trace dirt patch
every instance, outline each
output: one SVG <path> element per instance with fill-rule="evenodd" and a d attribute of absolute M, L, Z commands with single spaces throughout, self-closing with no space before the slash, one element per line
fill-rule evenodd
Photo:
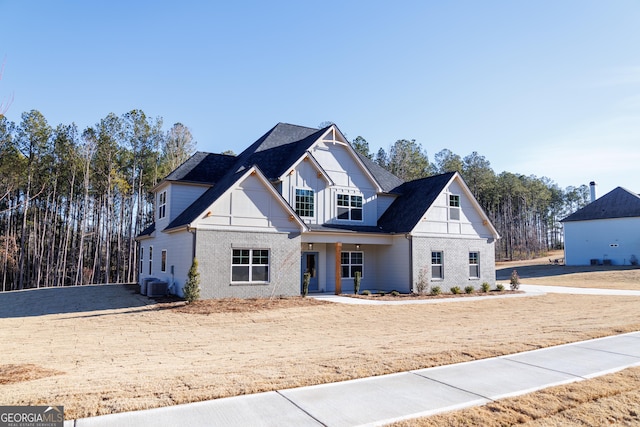
<path fill-rule="evenodd" d="M 57 375 L 62 375 L 65 373 L 57 370 L 43 368 L 33 364 L 9 364 L 5 365 L 0 365 L 0 385 L 30 381 Z"/>
<path fill-rule="evenodd" d="M 320 305 L 330 303 L 312 298 L 294 297 L 289 298 L 257 299 L 246 299 L 230 298 L 215 300 L 202 300 L 196 301 L 190 304 L 183 303 L 179 303 L 172 305 L 167 305 L 166 308 L 172 308 L 182 313 L 209 315 L 216 313 L 236 313 L 257 312 L 269 310 L 279 310 Z"/>

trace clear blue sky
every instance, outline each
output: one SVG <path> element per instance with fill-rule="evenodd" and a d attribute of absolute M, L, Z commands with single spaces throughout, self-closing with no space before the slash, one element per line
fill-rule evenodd
<path fill-rule="evenodd" d="M 563 187 L 597 181 L 599 196 L 619 185 L 640 193 L 640 4 L 637 0 L 435 1 L 200 1 L 0 1 L 0 59 L 5 59 L 5 71 L 0 86 L 0 101 L 14 96 L 7 117 L 18 123 L 22 112 L 34 109 L 41 111 L 52 126 L 75 122 L 82 131 L 112 112 L 119 115 L 136 108 L 163 118 L 165 130 L 177 121 L 189 126 L 202 151 L 219 152 L 230 149 L 238 153 L 279 121 L 314 127 L 325 121 L 335 122 L 350 140 L 361 134 L 375 152 L 399 139 L 416 139 L 432 159 L 444 147 L 463 157 L 475 150 L 489 160 L 496 173 L 504 171 L 548 177 Z"/>

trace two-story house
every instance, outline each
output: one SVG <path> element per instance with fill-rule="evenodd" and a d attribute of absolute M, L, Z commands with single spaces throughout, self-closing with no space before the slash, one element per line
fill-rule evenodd
<path fill-rule="evenodd" d="M 172 293 L 181 295 L 193 257 L 198 258 L 202 298 L 289 296 L 300 294 L 303 272 L 311 273 L 310 292 L 353 293 L 355 272 L 362 274 L 361 289 L 413 292 L 419 279 L 446 290 L 452 286 L 479 286 L 484 282 L 495 284 L 494 241 L 500 237 L 458 173 L 448 173 L 409 182 L 404 182 L 356 152 L 335 125 L 317 129 L 279 123 L 237 156 L 197 152 L 155 187 L 156 207 L 155 222 L 138 236 L 140 255 L 140 278 L 155 277 L 168 282 Z"/>

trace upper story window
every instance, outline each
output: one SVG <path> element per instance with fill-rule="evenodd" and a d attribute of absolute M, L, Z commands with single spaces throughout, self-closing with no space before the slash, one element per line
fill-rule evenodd
<path fill-rule="evenodd" d="M 164 191 L 159 194 L 158 199 L 158 219 L 163 219 L 166 215 L 166 191 Z"/>
<path fill-rule="evenodd" d="M 363 217 L 362 196 L 358 195 L 337 194 L 337 219 L 343 220 L 362 221 Z"/>
<path fill-rule="evenodd" d="M 458 195 L 450 194 L 449 197 L 449 219 L 454 220 L 460 220 L 460 196 Z"/>
<path fill-rule="evenodd" d="M 295 200 L 295 210 L 298 215 L 302 217 L 315 217 L 314 191 L 307 189 L 296 189 Z"/>

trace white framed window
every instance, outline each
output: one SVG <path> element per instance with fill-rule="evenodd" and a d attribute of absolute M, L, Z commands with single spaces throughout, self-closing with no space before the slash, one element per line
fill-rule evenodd
<path fill-rule="evenodd" d="M 233 249 L 232 253 L 231 282 L 256 282 L 265 283 L 269 282 L 269 276 L 270 254 L 268 249 Z"/>
<path fill-rule="evenodd" d="M 158 196 L 158 219 L 163 219 L 166 215 L 166 191 L 162 191 Z"/>
<path fill-rule="evenodd" d="M 449 219 L 454 220 L 460 220 L 460 196 L 458 195 L 450 194 L 449 197 Z"/>
<path fill-rule="evenodd" d="M 139 273 L 142 274 L 143 272 L 144 254 L 144 247 L 140 247 L 140 254 L 139 258 L 140 260 Z"/>
<path fill-rule="evenodd" d="M 443 252 L 439 251 L 432 251 L 431 256 L 431 263 L 432 279 L 439 280 L 444 279 L 443 260 Z"/>
<path fill-rule="evenodd" d="M 341 253 L 341 277 L 346 278 L 354 278 L 357 271 L 361 272 L 361 277 L 363 277 L 364 268 L 364 256 L 363 252 L 359 251 L 346 251 Z"/>
<path fill-rule="evenodd" d="M 151 275 L 152 273 L 152 268 L 153 252 L 153 248 L 151 245 L 149 248 L 149 265 L 148 274 Z"/>
<path fill-rule="evenodd" d="M 472 278 L 479 278 L 480 276 L 479 253 L 480 252 L 469 252 L 469 277 Z"/>
<path fill-rule="evenodd" d="M 161 252 L 161 272 L 166 272 L 167 256 L 167 250 L 165 249 L 164 248 Z"/>
<path fill-rule="evenodd" d="M 339 220 L 362 221 L 363 219 L 363 201 L 361 195 L 337 194 L 337 217 Z"/>
<path fill-rule="evenodd" d="M 295 196 L 295 210 L 298 215 L 302 217 L 315 217 L 315 202 L 314 191 L 309 189 L 296 189 Z"/>

